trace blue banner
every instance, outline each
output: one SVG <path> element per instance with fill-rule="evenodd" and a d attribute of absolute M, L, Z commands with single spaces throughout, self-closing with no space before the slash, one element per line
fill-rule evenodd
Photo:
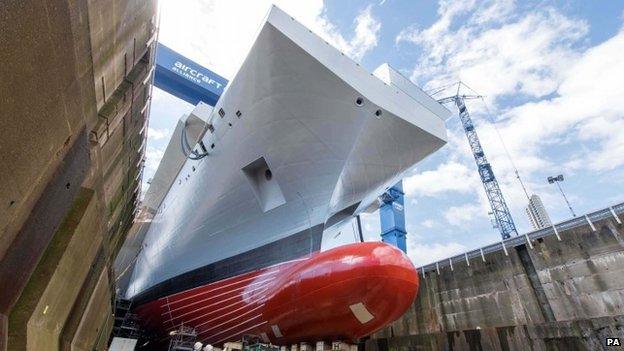
<path fill-rule="evenodd" d="M 219 75 L 159 43 L 157 48 L 156 57 L 156 67 L 154 81 L 155 86 L 173 95 L 194 105 L 201 101 L 210 105 L 214 106 L 223 92 L 228 81 Z"/>

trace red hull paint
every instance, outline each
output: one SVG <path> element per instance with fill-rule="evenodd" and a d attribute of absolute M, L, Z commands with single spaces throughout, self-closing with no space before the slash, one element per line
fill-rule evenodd
<path fill-rule="evenodd" d="M 156 300 L 138 307 L 136 311 L 147 328 L 164 335 L 181 324 L 195 327 L 202 341 L 217 345 L 227 341 L 238 340 L 242 334 L 265 334 L 274 344 L 283 345 L 301 341 L 334 340 L 354 340 L 377 331 L 398 318 L 408 309 L 416 296 L 419 284 L 418 274 L 409 259 L 399 250 L 387 244 L 377 242 L 350 244 L 306 257 L 202 286 Z M 364 313 L 360 305 L 358 319 L 350 306 L 360 304 L 364 306 Z"/>

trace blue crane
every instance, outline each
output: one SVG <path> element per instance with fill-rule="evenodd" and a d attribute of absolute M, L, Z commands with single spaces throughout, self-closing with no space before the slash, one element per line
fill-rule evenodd
<path fill-rule="evenodd" d="M 402 181 L 399 181 L 398 183 L 391 187 L 383 194 L 379 197 L 380 205 L 380 215 L 381 233 L 382 241 L 388 243 L 397 247 L 404 252 L 407 252 L 406 240 L 406 234 L 404 210 L 404 195 Z"/>
<path fill-rule="evenodd" d="M 497 227 L 503 239 L 510 238 L 512 234 L 518 235 L 514 222 L 491 166 L 485 155 L 478 136 L 464 100 L 471 99 L 478 99 L 483 98 L 479 95 L 459 95 L 459 88 L 463 83 L 459 82 L 457 92 L 454 96 L 443 98 L 437 101 L 442 104 L 454 102 L 459 111 L 459 116 L 477 166 L 481 181 L 482 181 Z"/>

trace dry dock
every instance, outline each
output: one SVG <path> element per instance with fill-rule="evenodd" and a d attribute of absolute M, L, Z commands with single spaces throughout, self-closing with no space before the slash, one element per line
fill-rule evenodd
<path fill-rule="evenodd" d="M 0 234 L 0 350 L 107 350 L 114 319 L 115 275 L 113 264 L 130 230 L 130 249 L 141 247 L 139 225 L 135 223 L 145 152 L 157 27 L 156 0 L 26 0 L 0 2 Z M 423 267 L 419 296 L 408 313 L 366 341 L 366 350 L 605 350 L 605 337 L 618 336 L 624 341 L 624 205 L 620 204 L 561 224 L 530 235 L 530 246 L 523 235 L 498 244 Z M 124 250 L 121 255 L 129 260 L 135 256 Z"/>
<path fill-rule="evenodd" d="M 455 256 L 452 262 L 445 260 L 425 267 L 418 297 L 413 306 L 404 316 L 382 331 L 375 334 L 366 344 L 366 350 L 605 350 L 606 337 L 624 337 L 624 226 L 624 204 L 590 214 L 591 225 L 584 216 L 557 225 L 557 234 L 550 228 L 531 234 L 531 249 L 524 236 L 511 238 L 504 250 L 500 243 L 486 249 L 482 257 L 480 250 L 475 250 L 466 255 Z"/>

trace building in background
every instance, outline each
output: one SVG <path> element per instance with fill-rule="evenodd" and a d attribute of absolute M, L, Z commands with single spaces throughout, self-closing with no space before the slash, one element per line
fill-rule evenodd
<path fill-rule="evenodd" d="M 553 225 L 544 206 L 539 196 L 534 194 L 530 197 L 528 205 L 525 208 L 525 210 L 530 222 L 534 229 L 539 229 Z"/>

